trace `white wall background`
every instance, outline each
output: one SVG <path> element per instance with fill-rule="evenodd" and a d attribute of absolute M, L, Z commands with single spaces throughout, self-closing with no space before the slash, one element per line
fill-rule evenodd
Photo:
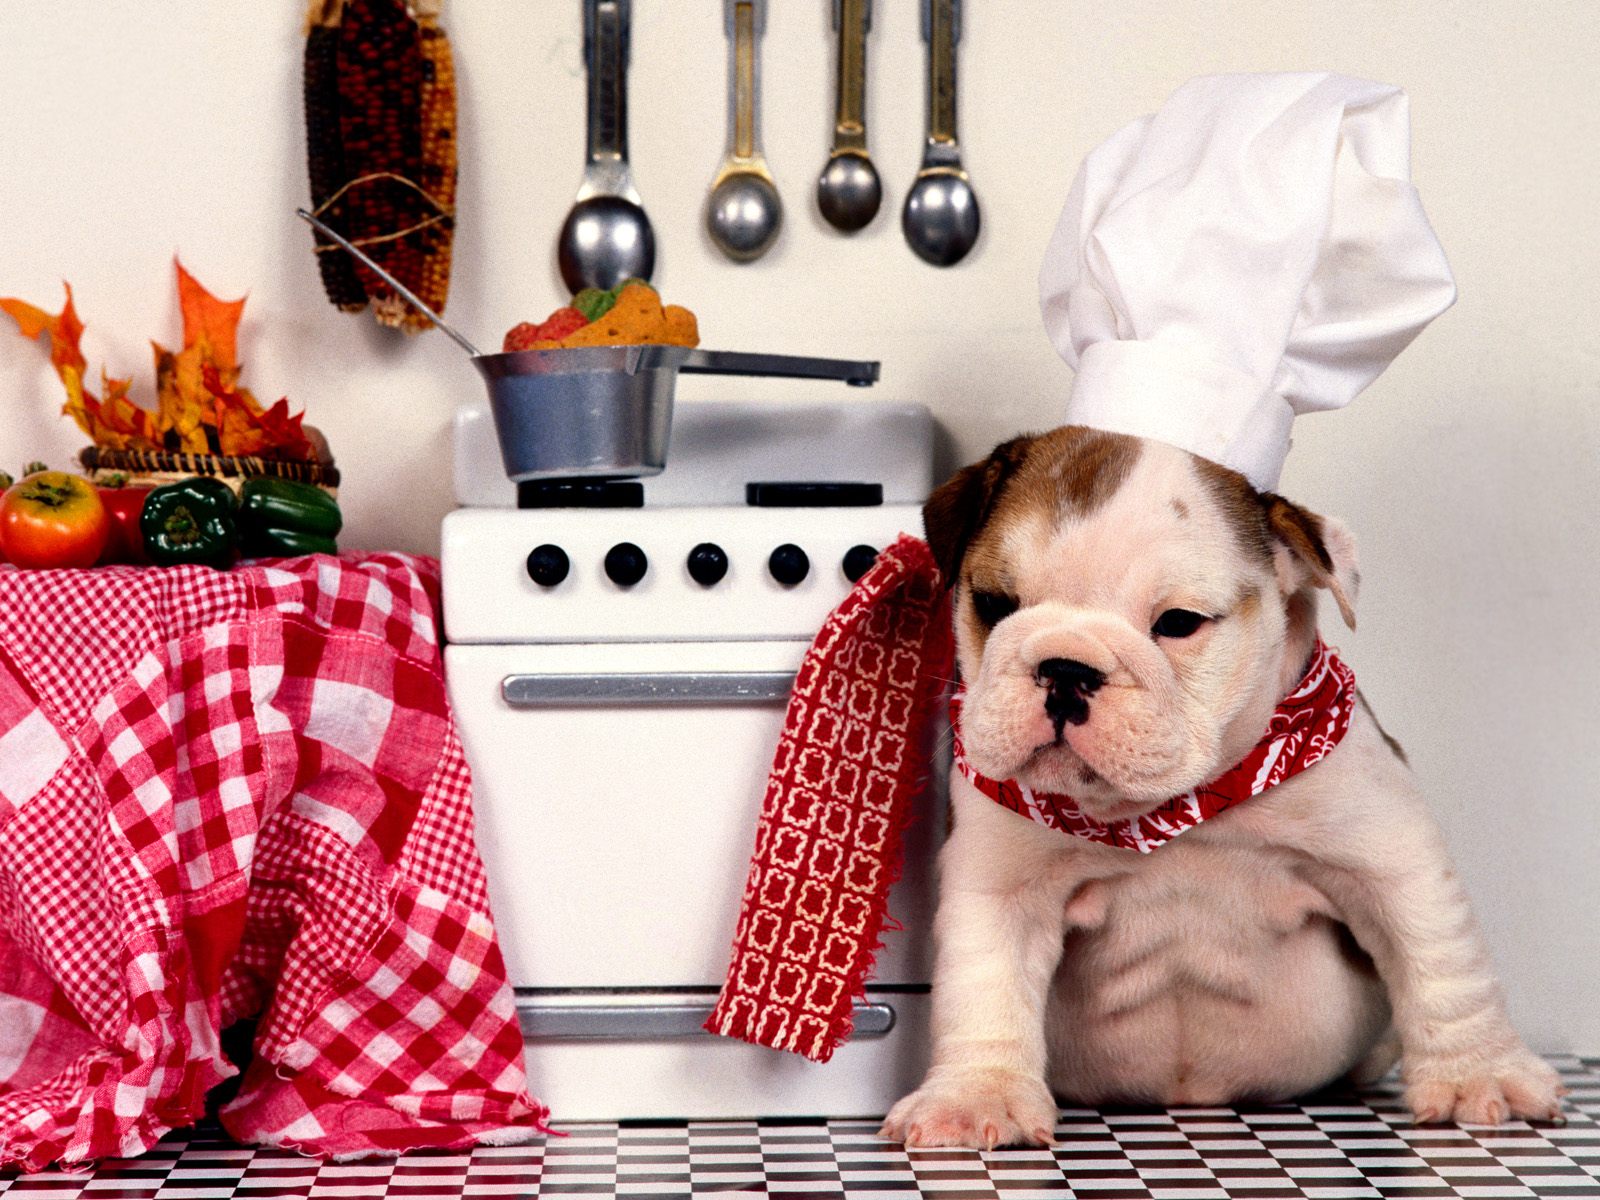
<path fill-rule="evenodd" d="M 1043 245 L 1082 153 L 1194 74 L 1224 70 L 1333 69 L 1404 85 L 1414 100 L 1414 177 L 1460 281 L 1461 300 L 1346 413 L 1302 420 L 1282 490 L 1313 508 L 1345 517 L 1363 538 L 1362 635 L 1330 630 L 1437 801 L 1525 1032 L 1540 1049 L 1600 1051 L 1600 738 L 1596 737 L 1600 560 L 1596 486 L 1600 481 L 1600 67 L 1600 4 L 1590 0 L 1206 0 L 968 0 L 961 65 L 963 150 L 984 210 L 984 236 L 968 262 L 943 273 L 921 265 L 900 241 L 897 209 L 920 156 L 924 65 L 914 0 L 879 0 L 869 54 L 871 146 L 887 186 L 886 212 L 853 240 L 829 232 L 810 200 L 831 123 L 832 51 L 825 0 L 773 0 L 765 49 L 765 146 L 788 206 L 785 235 L 762 263 L 740 268 L 719 260 L 700 229 L 703 199 L 726 138 L 721 3 L 636 0 L 631 133 L 635 170 L 661 246 L 657 283 L 698 312 L 708 346 L 882 358 L 882 396 L 929 402 L 949 432 L 948 467 L 1020 429 L 1052 426 L 1070 379 L 1039 330 L 1033 283 Z M 4 8 L 0 38 L 0 291 L 55 308 L 63 277 L 75 284 L 92 371 L 103 361 L 151 395 L 148 338 L 178 339 L 172 253 L 220 296 L 251 295 L 241 342 L 248 385 L 267 401 L 285 393 L 328 434 L 345 473 L 350 545 L 436 551 L 438 522 L 449 507 L 448 426 L 453 405 L 480 386 L 462 353 L 438 333 L 411 341 L 330 309 L 321 294 L 307 232 L 291 214 L 305 196 L 300 98 L 301 1 L 59 0 Z M 552 240 L 579 180 L 583 99 L 577 0 L 457 0 L 445 15 L 458 55 L 464 156 L 451 316 L 483 344 L 559 303 Z M 42 352 L 0 328 L 0 465 L 40 456 L 64 465 L 80 446 Z M 758 389 L 779 403 L 797 384 L 692 380 L 694 396 Z"/>

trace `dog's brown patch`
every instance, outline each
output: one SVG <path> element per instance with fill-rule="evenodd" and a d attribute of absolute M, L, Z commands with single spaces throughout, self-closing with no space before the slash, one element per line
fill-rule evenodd
<path fill-rule="evenodd" d="M 1194 462 L 1199 478 L 1245 552 L 1259 562 L 1270 562 L 1272 557 L 1271 532 L 1263 512 L 1262 497 L 1242 474 L 1205 459 L 1195 457 Z"/>
<path fill-rule="evenodd" d="M 1324 542 L 1321 517 L 1277 495 L 1267 492 L 1261 496 L 1268 525 L 1272 533 L 1289 547 L 1303 561 L 1326 576 L 1333 574 L 1333 562 Z"/>
<path fill-rule="evenodd" d="M 1055 505 L 1059 514 L 1080 516 L 1090 514 L 1110 500 L 1126 481 L 1141 453 L 1141 446 L 1137 438 L 1074 426 L 1064 426 L 1036 440 L 1033 462 L 1041 465 L 1036 472 L 1024 471 L 1018 483 L 1025 483 L 1030 472 L 1044 476 L 1037 485 Z"/>
<path fill-rule="evenodd" d="M 1170 502 L 1170 507 L 1179 520 L 1187 520 L 1189 516 L 1189 508 L 1181 499 L 1173 498 Z"/>
<path fill-rule="evenodd" d="M 1137 438 L 1067 425 L 1042 435 L 1017 437 L 997 447 L 986 460 L 965 467 L 932 494 L 924 508 L 925 535 L 948 585 L 955 583 L 964 558 L 994 514 L 1003 507 L 1010 514 L 1039 511 L 1054 517 L 1088 515 L 1109 501 L 1127 479 L 1142 450 Z"/>
<path fill-rule="evenodd" d="M 986 459 L 963 468 L 932 493 L 923 509 L 925 537 L 947 587 L 954 587 L 961 562 L 972 539 L 988 520 L 1008 483 L 1026 457 L 1035 437 L 1023 435 L 997 446 Z"/>

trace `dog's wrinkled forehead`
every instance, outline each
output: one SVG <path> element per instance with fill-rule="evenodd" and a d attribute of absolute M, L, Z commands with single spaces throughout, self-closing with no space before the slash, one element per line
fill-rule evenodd
<path fill-rule="evenodd" d="M 1070 425 L 1042 435 L 1018 438 L 999 446 L 988 459 L 964 469 L 931 498 L 924 513 L 928 539 L 947 581 L 954 584 L 966 563 L 966 573 L 989 574 L 1024 544 L 1045 540 L 1070 522 L 1081 539 L 1107 542 L 1099 550 L 1132 550 L 1159 536 L 1226 545 L 1253 563 L 1271 559 L 1271 532 L 1259 497 L 1242 476 L 1178 450 L 1128 437 Z"/>

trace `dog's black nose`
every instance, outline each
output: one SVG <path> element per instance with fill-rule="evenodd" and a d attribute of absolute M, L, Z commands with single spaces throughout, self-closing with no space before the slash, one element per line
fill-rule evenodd
<path fill-rule="evenodd" d="M 1045 700 L 1046 712 L 1054 724 L 1058 739 L 1065 722 L 1077 726 L 1086 723 L 1089 716 L 1087 698 L 1104 684 L 1106 678 L 1102 672 L 1084 663 L 1072 659 L 1054 658 L 1040 662 L 1036 672 L 1037 679 L 1048 688 Z"/>
<path fill-rule="evenodd" d="M 1053 690 L 1079 691 L 1087 695 L 1099 689 L 1105 682 L 1104 673 L 1080 661 L 1061 658 L 1046 659 L 1038 665 L 1036 673 L 1041 682 L 1045 683 Z"/>

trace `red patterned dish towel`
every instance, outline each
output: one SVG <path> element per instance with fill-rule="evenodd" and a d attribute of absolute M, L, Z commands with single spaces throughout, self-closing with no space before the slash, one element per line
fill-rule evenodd
<path fill-rule="evenodd" d="M 767 787 L 726 981 L 707 1030 L 825 1062 L 851 1032 L 853 1000 L 863 992 L 886 915 L 887 895 L 901 868 L 901 842 L 910 800 L 920 791 L 931 761 L 925 739 L 953 666 L 947 602 L 927 543 L 905 535 L 885 551 L 825 623 L 798 671 Z"/>
<path fill-rule="evenodd" d="M 25 572 L 0 565 L 0 1163 L 32 1168 L 138 1153 L 202 1113 L 209 1088 L 239 1073 L 221 1050 L 220 1032 L 241 1018 L 258 1018 L 253 1058 L 221 1119 L 236 1139 L 340 1156 L 529 1138 L 542 1131 L 546 1110 L 527 1095 L 520 1033 L 472 836 L 468 770 L 446 700 L 436 623 L 437 563 L 378 554 L 360 559 L 318 556 L 216 572 L 206 568 Z"/>

